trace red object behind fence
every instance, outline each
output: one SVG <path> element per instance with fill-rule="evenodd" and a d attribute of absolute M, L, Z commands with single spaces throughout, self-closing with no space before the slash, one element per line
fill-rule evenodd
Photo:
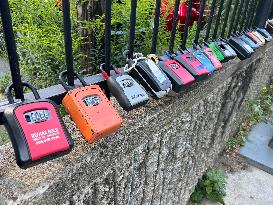
<path fill-rule="evenodd" d="M 174 5 L 170 5 L 169 1 L 168 0 L 164 0 L 162 3 L 161 8 L 161 14 L 167 16 L 166 21 L 167 19 L 166 25 L 166 29 L 167 31 L 171 31 L 172 30 L 172 26 L 174 13 Z M 184 2 L 186 3 L 181 3 L 179 7 L 178 16 L 179 23 L 180 25 L 179 30 L 182 31 L 184 30 L 184 27 L 186 19 L 186 15 L 188 7 L 188 2 Z M 189 26 L 192 26 L 194 22 L 194 21 L 198 21 L 199 15 L 200 0 L 194 0 L 193 5 L 193 7 L 191 11 Z"/>

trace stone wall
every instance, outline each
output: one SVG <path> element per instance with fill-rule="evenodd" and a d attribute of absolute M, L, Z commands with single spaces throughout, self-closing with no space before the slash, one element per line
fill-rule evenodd
<path fill-rule="evenodd" d="M 71 120 L 65 119 L 75 141 L 75 148 L 72 153 L 66 156 L 24 171 L 19 169 L 15 164 L 13 152 L 10 144 L 0 146 L 0 204 L 37 204 L 41 205 L 80 204 L 90 204 L 94 205 L 107 204 L 133 205 L 144 204 L 160 204 L 164 205 L 175 204 L 186 204 L 199 178 L 206 169 L 213 165 L 214 160 L 222 150 L 228 138 L 234 134 L 246 113 L 246 100 L 254 98 L 261 90 L 262 85 L 268 83 L 273 74 L 273 43 L 269 43 L 257 51 L 251 58 L 244 61 L 233 60 L 225 64 L 223 69 L 201 82 L 195 83 L 180 94 L 171 94 L 160 101 L 151 101 L 145 107 L 126 113 L 120 109 L 125 121 L 119 132 L 91 145 L 85 144 Z"/>

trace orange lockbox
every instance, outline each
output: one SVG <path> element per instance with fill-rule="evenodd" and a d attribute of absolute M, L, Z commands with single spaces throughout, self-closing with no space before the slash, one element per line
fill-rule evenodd
<path fill-rule="evenodd" d="M 117 131 L 122 124 L 123 120 L 115 109 L 102 90 L 98 85 L 87 85 L 81 78 L 80 82 L 81 81 L 85 86 L 72 89 L 68 91 L 68 92 L 62 101 L 62 103 L 68 112 L 85 139 L 89 143 L 91 143 Z"/>

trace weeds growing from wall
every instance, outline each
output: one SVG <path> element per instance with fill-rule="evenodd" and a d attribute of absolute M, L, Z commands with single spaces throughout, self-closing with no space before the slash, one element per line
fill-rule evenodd
<path fill-rule="evenodd" d="M 214 202 L 218 202 L 222 204 L 224 204 L 224 200 L 223 198 L 226 194 L 226 189 L 227 177 L 225 174 L 223 170 L 217 169 L 208 169 L 204 174 L 201 179 L 200 178 L 196 187 L 195 186 L 195 191 L 192 193 L 191 198 L 191 202 L 200 204 L 205 199 L 207 199 Z"/>

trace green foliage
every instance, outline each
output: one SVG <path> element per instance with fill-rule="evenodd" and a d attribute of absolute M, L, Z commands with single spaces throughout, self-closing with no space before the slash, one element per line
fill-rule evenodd
<path fill-rule="evenodd" d="M 1 79 L 0 77 L 0 94 L 3 94 L 4 93 L 6 88 L 9 84 L 10 80 L 11 82 L 11 78 L 10 74 L 8 74 L 4 75 Z"/>
<path fill-rule="evenodd" d="M 3 144 L 5 144 L 9 142 L 9 137 L 7 132 L 6 129 L 5 130 L 3 126 L 1 126 L 0 129 L 0 139 L 1 137 L 0 142 L 1 140 Z"/>
<path fill-rule="evenodd" d="M 208 169 L 204 174 L 201 179 L 200 178 L 196 187 L 195 186 L 195 190 L 192 194 L 191 197 L 191 201 L 194 203 L 200 203 L 205 199 L 207 199 L 214 202 L 218 202 L 225 205 L 223 197 L 226 195 L 225 188 L 226 190 L 226 185 L 227 177 L 223 171 L 219 169 Z"/>
<path fill-rule="evenodd" d="M 130 4 L 131 0 L 124 0 L 122 4 L 113 1 L 112 12 L 112 30 L 114 35 L 112 35 L 112 62 L 116 67 L 124 66 L 125 62 L 123 55 L 124 50 L 128 49 L 129 36 L 130 22 L 130 11 L 131 13 Z M 155 1 L 153 0 L 146 0 L 144 1 L 138 1 L 137 14 L 136 25 L 135 48 L 135 52 L 140 52 L 146 55 L 150 53 L 151 45 L 151 41 L 153 32 L 153 28 Z M 83 26 L 82 27 L 87 29 L 96 35 L 96 42 L 89 42 L 93 44 L 94 50 L 98 51 L 102 51 L 102 46 L 104 39 L 104 16 L 98 16 L 90 21 L 85 22 L 81 22 Z M 166 16 L 162 16 L 160 20 L 159 32 L 158 36 L 157 47 L 158 53 L 168 50 L 170 34 L 170 32 L 166 32 Z M 99 64 L 102 63 L 103 56 L 102 52 L 95 52 L 91 58 L 92 62 L 91 62 L 94 67 L 98 67 Z M 175 46 L 179 45 L 181 41 L 180 34 L 178 31 L 175 42 Z M 171 0 L 169 5 L 175 1 Z M 191 42 L 190 37 L 187 42 Z"/>
<path fill-rule="evenodd" d="M 226 145 L 226 148 L 227 152 L 234 152 L 239 148 L 244 145 L 246 141 L 246 137 L 250 130 L 252 126 L 260 122 L 268 122 L 270 116 L 272 112 L 273 96 L 273 83 L 270 83 L 272 84 L 267 87 L 268 86 L 263 86 L 262 90 L 262 94 L 257 98 L 248 102 L 247 104 L 249 111 L 249 112 L 244 123 L 240 126 L 238 131 L 237 134 L 229 139 Z"/>
<path fill-rule="evenodd" d="M 149 54 L 151 47 L 151 42 L 153 31 L 153 23 L 154 19 L 153 17 L 155 5 L 155 0 L 147 0 L 145 1 L 138 1 L 137 15 L 136 26 L 135 51 L 136 52 L 141 52 L 145 54 Z M 123 4 L 114 3 L 113 8 L 113 18 L 112 23 L 116 28 L 120 28 L 124 33 L 126 35 L 117 36 L 113 38 L 113 62 L 115 65 L 120 66 L 124 65 L 124 59 L 121 53 L 128 48 L 129 35 L 130 21 L 130 0 L 125 0 Z M 163 16 L 160 20 L 157 49 L 160 53 L 161 52 L 168 49 L 169 40 L 170 36 L 170 32 L 166 32 L 166 23 L 165 25 L 166 16 Z M 180 34 L 177 32 L 176 45 L 178 45 L 180 41 Z"/>
<path fill-rule="evenodd" d="M 13 28 L 16 36 L 16 40 L 18 49 L 17 49 L 20 61 L 20 67 L 24 78 L 32 83 L 39 88 L 48 86 L 54 84 L 58 81 L 58 76 L 59 72 L 65 69 L 64 50 L 62 11 L 57 7 L 55 1 L 51 0 L 40 1 L 38 0 L 11 0 L 9 1 L 11 9 L 13 21 Z M 80 68 L 79 61 L 80 55 L 77 51 L 80 43 L 80 39 L 77 34 L 76 27 L 73 27 L 73 45 L 75 64 L 76 69 Z M 71 11 L 73 24 L 76 26 L 76 11 L 74 6 Z M 71 2 L 75 5 L 75 1 Z M 3 48 L 1 47 L 2 52 L 3 54 Z"/>

